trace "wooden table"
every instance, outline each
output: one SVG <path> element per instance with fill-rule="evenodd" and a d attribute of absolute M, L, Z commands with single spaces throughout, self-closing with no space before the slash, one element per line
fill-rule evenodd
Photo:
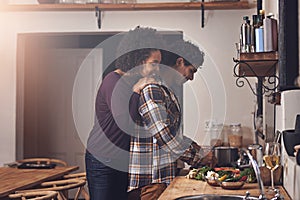
<path fill-rule="evenodd" d="M 40 184 L 45 181 L 53 180 L 62 177 L 62 176 L 67 174 L 80 168 L 76 166 L 61 167 L 58 166 L 52 169 L 22 169 L 6 167 L 0 167 L 0 199 L 1 199 L 8 196 L 8 194 L 12 193 L 17 190 L 26 189 L 31 188 Z"/>
<path fill-rule="evenodd" d="M 177 176 L 171 183 L 158 199 L 161 200 L 173 200 L 179 197 L 187 196 L 190 195 L 209 194 L 232 195 L 240 195 L 245 196 L 247 190 L 248 191 L 250 192 L 251 196 L 258 197 L 260 193 L 259 188 L 257 183 L 252 183 L 250 184 L 246 183 L 241 189 L 237 190 L 227 190 L 223 189 L 220 187 L 214 187 L 209 185 L 205 182 L 193 179 L 189 179 L 182 176 Z M 285 190 L 282 186 L 278 186 L 280 191 L 280 194 L 283 195 L 285 200 L 289 200 L 291 199 Z M 270 195 L 266 194 L 267 198 L 270 199 L 274 197 L 274 195 Z"/>

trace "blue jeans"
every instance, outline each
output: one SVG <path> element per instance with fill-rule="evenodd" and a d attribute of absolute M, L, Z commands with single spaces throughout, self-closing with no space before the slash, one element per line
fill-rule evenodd
<path fill-rule="evenodd" d="M 86 170 L 88 186 L 89 191 L 91 200 L 127 200 L 127 196 L 128 172 L 122 172 L 109 167 L 95 158 L 92 154 L 87 151 L 85 157 L 86 166 Z"/>

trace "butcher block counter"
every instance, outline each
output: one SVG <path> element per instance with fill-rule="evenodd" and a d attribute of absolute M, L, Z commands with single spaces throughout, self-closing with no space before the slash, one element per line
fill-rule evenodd
<path fill-rule="evenodd" d="M 235 190 L 227 190 L 223 189 L 220 187 L 216 187 L 208 185 L 206 182 L 193 179 L 189 179 L 183 176 L 177 176 L 171 183 L 158 199 L 161 200 L 173 200 L 179 197 L 181 197 L 191 195 L 208 194 L 231 195 L 240 195 L 245 196 L 247 190 L 248 191 L 250 192 L 251 196 L 258 197 L 260 193 L 259 188 L 257 183 L 246 183 L 241 189 Z M 275 186 L 280 190 L 280 194 L 284 197 L 285 200 L 289 200 L 291 199 L 285 190 L 282 186 Z M 270 199 L 274 197 L 274 195 L 270 195 L 265 192 L 268 199 Z"/>

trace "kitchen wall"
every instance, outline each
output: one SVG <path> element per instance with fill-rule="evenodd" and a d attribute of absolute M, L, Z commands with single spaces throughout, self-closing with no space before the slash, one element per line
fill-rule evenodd
<path fill-rule="evenodd" d="M 236 56 L 235 43 L 238 42 L 240 26 L 244 15 L 251 15 L 256 12 L 255 8 L 246 10 L 217 10 L 205 11 L 205 27 L 201 29 L 201 11 L 190 10 L 188 11 L 116 11 L 104 12 L 102 18 L 102 30 L 97 29 L 95 12 L 0 12 L 0 24 L 1 28 L 0 35 L 0 92 L 1 96 L 0 101 L 0 165 L 15 160 L 16 132 L 16 56 L 17 34 L 27 32 L 87 32 L 110 31 L 126 31 L 133 28 L 138 25 L 145 26 L 149 26 L 164 30 L 179 30 L 184 32 L 186 38 L 190 39 L 196 43 L 205 51 L 206 59 L 203 68 L 196 76 L 194 81 L 186 84 L 185 88 L 184 121 L 184 130 L 191 137 L 201 143 L 205 143 L 207 139 L 203 133 L 204 127 L 204 121 L 214 118 L 221 122 L 224 116 L 224 123 L 240 122 L 245 129 L 244 136 L 252 140 L 252 115 L 255 105 L 255 98 L 247 85 L 239 89 L 235 84 L 236 79 L 233 76 L 233 69 L 234 63 L 231 59 Z M 12 3 L 36 3 L 36 0 L 18 1 L 9 1 Z M 253 86 L 255 79 L 250 79 Z"/>

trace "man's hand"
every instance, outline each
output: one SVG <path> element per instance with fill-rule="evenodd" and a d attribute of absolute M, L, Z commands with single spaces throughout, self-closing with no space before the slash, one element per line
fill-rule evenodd
<path fill-rule="evenodd" d="M 147 77 L 146 77 L 139 79 L 139 80 L 133 87 L 133 91 L 136 93 L 140 94 L 140 91 L 147 85 L 151 83 L 155 84 L 156 83 L 158 82 L 153 78 Z"/>
<path fill-rule="evenodd" d="M 217 160 L 212 151 L 208 151 L 210 152 L 206 153 L 206 155 L 201 159 L 200 160 L 198 164 L 199 165 L 203 165 L 201 166 L 205 165 L 208 166 L 212 168 L 215 167 L 216 163 L 217 165 Z"/>
<path fill-rule="evenodd" d="M 197 143 L 194 142 L 191 144 L 194 150 L 198 152 L 203 152 L 200 154 L 204 156 L 201 158 L 198 157 L 196 161 L 195 159 L 194 162 L 192 165 L 192 167 L 197 168 L 204 166 L 208 166 L 212 168 L 217 164 L 217 160 L 212 150 L 212 147 L 204 146 L 202 147 L 197 144 Z"/>

